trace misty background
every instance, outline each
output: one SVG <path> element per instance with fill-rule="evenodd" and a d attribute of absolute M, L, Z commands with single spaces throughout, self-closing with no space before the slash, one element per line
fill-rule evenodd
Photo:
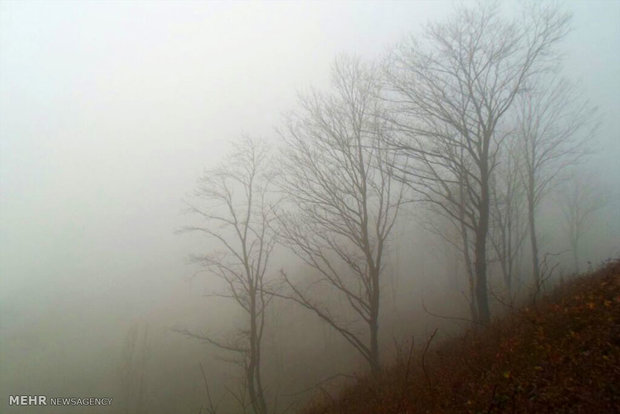
<path fill-rule="evenodd" d="M 203 296 L 210 288 L 208 277 L 196 275 L 197 268 L 187 263 L 187 254 L 209 248 L 200 238 L 174 233 L 188 222 L 184 207 L 204 169 L 213 167 L 229 149 L 229 142 L 243 133 L 275 141 L 274 128 L 281 124 L 283 113 L 295 107 L 298 91 L 327 86 L 333 58 L 343 52 L 377 59 L 408 33 L 419 33 L 426 22 L 443 18 L 455 7 L 453 1 L 361 2 L 48 2 L 2 1 L 0 5 L 0 403 L 4 412 L 11 394 L 34 394 L 108 396 L 121 401 L 120 381 L 128 331 L 148 332 L 149 403 L 165 412 L 176 409 L 196 412 L 203 391 L 197 361 L 203 361 L 217 384 L 235 384 L 236 370 L 219 360 L 214 349 L 170 331 L 172 327 L 206 327 L 223 333 L 238 317 L 233 306 Z M 565 52 L 564 74 L 578 81 L 588 99 L 599 108 L 601 123 L 592 145 L 593 153 L 580 168 L 597 176 L 604 188 L 617 197 L 620 178 L 620 2 L 611 1 L 567 1 L 562 6 L 573 13 L 572 31 L 561 44 Z M 398 232 L 392 272 L 386 295 L 400 298 L 385 306 L 385 315 L 407 320 L 411 333 L 404 326 L 388 328 L 388 335 L 428 334 L 440 322 L 423 313 L 419 297 L 441 309 L 447 301 L 437 293 L 450 284 L 449 266 L 442 256 L 439 241 L 429 242 L 410 214 Z M 270 361 L 283 378 L 303 390 L 334 370 L 356 367 L 356 356 L 336 352 L 347 348 L 315 319 L 289 304 L 281 304 L 288 312 L 274 312 L 271 345 L 279 348 Z M 616 197 L 594 222 L 581 256 L 594 263 L 620 255 L 620 210 Z M 562 230 L 557 211 L 543 212 L 542 229 L 544 250 L 563 250 Z M 308 375 L 302 362 L 322 357 L 325 369 Z M 281 256 L 277 262 L 295 261 Z"/>

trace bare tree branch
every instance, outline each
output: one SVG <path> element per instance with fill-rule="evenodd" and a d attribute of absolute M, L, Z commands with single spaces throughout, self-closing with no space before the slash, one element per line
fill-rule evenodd
<path fill-rule="evenodd" d="M 387 243 L 404 199 L 403 194 L 404 188 L 396 179 L 394 155 L 385 144 L 388 131 L 384 106 L 379 98 L 381 83 L 376 68 L 357 59 L 342 57 L 336 61 L 332 73 L 333 91 L 325 94 L 316 91 L 300 98 L 300 110 L 290 115 L 281 134 L 286 144 L 284 159 L 285 172 L 281 181 L 282 192 L 287 196 L 289 209 L 278 217 L 281 241 L 315 272 L 315 281 L 344 298 L 353 314 L 368 327 L 368 339 L 347 327 L 325 307 L 312 300 L 299 284 L 283 272 L 283 278 L 291 293 L 282 296 L 294 301 L 314 313 L 338 332 L 367 360 L 373 372 L 379 371 L 378 327 L 380 303 L 380 282 Z"/>
<path fill-rule="evenodd" d="M 223 281 L 227 292 L 212 295 L 233 300 L 246 314 L 246 327 L 239 331 L 242 338 L 234 343 L 225 343 L 207 335 L 197 334 L 185 329 L 175 331 L 190 337 L 201 340 L 219 349 L 241 355 L 241 359 L 233 359 L 235 363 L 242 362 L 245 377 L 244 381 L 253 411 L 258 414 L 266 414 L 268 410 L 261 374 L 261 347 L 265 321 L 265 310 L 272 298 L 267 292 L 267 274 L 270 256 L 275 246 L 276 236 L 270 224 L 276 211 L 276 206 L 269 204 L 268 195 L 274 175 L 271 170 L 268 147 L 245 136 L 238 142 L 232 155 L 218 168 L 206 172 L 199 182 L 194 203 L 188 203 L 189 211 L 202 219 L 202 224 L 185 226 L 179 231 L 201 233 L 218 246 L 212 251 L 192 257 L 193 261 L 201 265 L 208 272 Z M 237 398 L 243 408 L 242 400 Z"/>
<path fill-rule="evenodd" d="M 487 238 L 491 224 L 491 188 L 494 172 L 499 163 L 500 148 L 505 144 L 509 130 L 507 113 L 513 107 L 517 98 L 534 78 L 555 68 L 558 56 L 554 46 L 566 33 L 569 16 L 552 8 L 540 7 L 529 11 L 523 21 L 509 21 L 501 15 L 499 5 L 494 3 L 471 8 L 462 7 L 446 22 L 428 25 L 424 44 L 412 39 L 401 44 L 388 60 L 386 75 L 390 90 L 384 97 L 391 105 L 391 124 L 396 133 L 390 143 L 400 157 L 401 166 L 397 169 L 405 174 L 410 187 L 426 202 L 454 221 L 462 229 L 463 251 L 469 255 L 468 241 L 472 239 L 475 280 L 473 291 L 476 306 L 471 313 L 484 325 L 490 320 L 487 283 Z"/>

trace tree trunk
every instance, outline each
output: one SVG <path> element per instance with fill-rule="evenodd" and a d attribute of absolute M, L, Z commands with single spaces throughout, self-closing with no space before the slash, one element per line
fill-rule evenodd
<path fill-rule="evenodd" d="M 370 359 L 371 371 L 374 376 L 378 376 L 380 369 L 379 351 L 378 340 L 378 330 L 379 332 L 378 320 L 374 319 L 375 320 L 371 320 L 370 327 Z"/>
<path fill-rule="evenodd" d="M 490 321 L 490 313 L 488 301 L 487 282 L 486 244 L 486 237 L 483 228 L 480 228 L 476 237 L 475 267 L 476 275 L 476 284 L 475 288 L 476 292 L 476 300 L 478 312 L 478 322 L 482 325 L 487 325 Z"/>
<path fill-rule="evenodd" d="M 490 322 L 490 311 L 488 301 L 486 243 L 489 225 L 490 206 L 489 191 L 489 175 L 487 161 L 489 156 L 485 152 L 481 158 L 481 192 L 479 212 L 480 212 L 478 225 L 476 230 L 475 253 L 476 293 L 476 300 L 478 311 L 478 323 L 484 326 Z M 484 148 L 489 148 L 486 144 Z"/>
<path fill-rule="evenodd" d="M 461 221 L 461 233 L 463 244 L 463 252 L 466 269 L 468 280 L 469 291 L 470 299 L 469 303 L 471 319 L 474 328 L 476 327 L 478 320 L 478 313 L 476 301 L 476 295 L 475 286 L 476 286 L 474 273 L 472 270 L 472 265 L 470 255 L 469 247 L 469 243 L 467 235 L 467 230 L 464 224 L 464 218 Z"/>
<path fill-rule="evenodd" d="M 532 191 L 534 190 L 530 188 L 528 196 L 528 216 L 529 224 L 530 242 L 532 250 L 532 268 L 535 285 L 535 291 L 537 294 L 542 285 L 540 270 L 539 255 L 537 242 L 535 220 L 535 209 Z"/>
<path fill-rule="evenodd" d="M 574 263 L 575 273 L 578 274 L 580 273 L 579 259 L 578 250 L 578 238 L 574 236 L 572 242 L 571 240 L 571 245 L 573 253 L 573 257 Z"/>
<path fill-rule="evenodd" d="M 371 371 L 374 376 L 378 376 L 380 369 L 379 346 L 378 334 L 379 332 L 379 307 L 380 303 L 379 296 L 379 276 L 378 271 L 374 271 L 372 277 L 373 292 L 371 302 L 371 311 L 369 327 L 370 327 L 370 359 Z"/>
<path fill-rule="evenodd" d="M 251 289 L 250 294 L 251 298 L 250 305 L 251 314 L 250 315 L 250 344 L 249 359 L 246 373 L 248 390 L 252 407 L 256 414 L 266 414 L 267 410 L 260 379 L 259 355 L 260 351 L 258 341 L 257 307 L 256 300 L 256 291 Z"/>

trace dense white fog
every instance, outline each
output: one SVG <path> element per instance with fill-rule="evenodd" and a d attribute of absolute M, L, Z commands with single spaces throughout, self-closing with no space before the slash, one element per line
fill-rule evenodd
<path fill-rule="evenodd" d="M 1 1 L 0 6 L 0 412 L 26 412 L 26 408 L 8 407 L 9 394 L 112 397 L 112 405 L 83 412 L 132 412 L 123 386 L 124 354 L 133 331 L 145 360 L 142 369 L 148 374 L 143 405 L 150 412 L 198 412 L 205 396 L 199 364 L 204 364 L 215 395 L 222 396 L 224 412 L 235 412 L 225 387 L 238 387 L 239 368 L 220 359 L 224 354 L 213 347 L 174 332 L 172 328 L 202 330 L 224 335 L 239 325 L 243 315 L 233 303 L 204 295 L 224 286 L 188 260 L 189 254 L 209 251 L 213 245 L 197 234 L 178 234 L 177 230 L 197 219 L 186 211 L 202 172 L 216 167 L 243 133 L 279 146 L 284 114 L 298 107 L 298 96 L 313 87 L 329 91 L 330 71 L 335 58 L 343 53 L 378 60 L 409 34 L 420 35 L 426 22 L 444 20 L 457 5 L 448 1 L 401 1 L 145 2 Z M 578 84 L 583 97 L 597 108 L 598 127 L 576 172 L 595 178 L 608 201 L 592 218 L 580 244 L 581 271 L 620 254 L 620 3 L 611 1 L 566 1 L 560 7 L 572 14 L 571 31 L 559 45 L 563 54 L 562 73 Z M 430 213 L 415 203 L 402 209 L 387 252 L 382 297 L 382 356 L 389 362 L 393 338 L 424 337 L 441 324 L 444 337 L 468 326 L 431 317 L 422 307 L 422 303 L 439 314 L 467 315 L 467 304 L 460 292 L 466 287 L 456 253 L 423 226 Z M 270 392 L 281 392 L 283 404 L 309 395 L 297 393 L 334 374 L 364 370 L 363 362 L 340 336 L 313 315 L 291 302 L 275 300 L 266 320 L 264 373 Z M 539 214 L 540 251 L 558 253 L 557 279 L 574 271 L 559 203 L 562 183 L 542 202 Z M 307 270 L 284 246 L 275 246 L 270 277 L 277 279 L 281 268 L 302 277 Z M 514 2 L 501 2 L 506 14 L 517 13 Z M 40 412 L 66 412 L 60 407 L 43 407 Z M 501 285 L 501 277 L 489 274 L 490 283 Z M 523 272 L 530 272 L 525 248 Z"/>

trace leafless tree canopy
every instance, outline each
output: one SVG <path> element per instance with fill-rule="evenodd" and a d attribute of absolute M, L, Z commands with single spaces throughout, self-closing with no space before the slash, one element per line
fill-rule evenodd
<path fill-rule="evenodd" d="M 249 404 L 256 413 L 268 412 L 261 376 L 261 351 L 266 306 L 274 296 L 291 301 L 314 314 L 341 335 L 361 355 L 375 375 L 381 370 L 379 336 L 382 284 L 391 234 L 403 205 L 428 206 L 433 213 L 427 227 L 460 253 L 466 269 L 471 320 L 476 327 L 490 323 L 489 286 L 490 263 L 495 263 L 512 301 L 519 272 L 525 238 L 530 234 L 533 262 L 533 278 L 537 289 L 558 264 L 547 262 L 548 252 L 539 264 L 535 217 L 536 208 L 564 168 L 585 153 L 584 142 L 591 134 L 594 111 L 573 85 L 559 76 L 557 43 L 567 34 L 569 16 L 555 8 L 535 5 L 525 9 L 522 18 L 506 19 L 497 3 L 485 3 L 474 8 L 460 7 L 448 21 L 427 26 L 423 39 L 410 38 L 396 47 L 381 66 L 343 55 L 334 62 L 330 89 L 300 94 L 298 108 L 290 113 L 278 132 L 284 145 L 277 162 L 278 174 L 274 174 L 265 148 L 251 140 L 244 140 L 224 167 L 210 172 L 200 181 L 198 198 L 207 204 L 190 206 L 206 224 L 185 229 L 200 232 L 219 243 L 220 249 L 195 258 L 210 272 L 225 282 L 226 290 L 218 294 L 237 303 L 247 313 L 247 325 L 228 342 L 188 331 L 184 333 L 241 356 Z M 291 250 L 305 265 L 298 273 L 282 269 L 278 285 L 266 282 L 269 257 L 277 242 Z M 577 203 L 567 199 L 565 209 L 575 252 L 589 210 L 569 209 Z M 277 184 L 277 196 L 270 196 L 272 183 Z"/>
<path fill-rule="evenodd" d="M 190 211 L 202 219 L 203 224 L 185 227 L 185 231 L 200 232 L 219 245 L 219 249 L 194 257 L 208 273 L 217 277 L 225 283 L 226 289 L 212 296 L 232 299 L 246 314 L 244 325 L 229 341 L 222 341 L 208 335 L 182 331 L 186 335 L 202 340 L 218 348 L 238 355 L 237 361 L 242 365 L 245 376 L 244 380 L 253 410 L 259 414 L 267 413 L 267 404 L 261 374 L 261 350 L 265 321 L 265 311 L 271 299 L 269 293 L 267 275 L 270 257 L 276 242 L 275 235 L 269 225 L 274 216 L 275 209 L 271 206 L 268 198 L 273 175 L 270 171 L 270 159 L 267 147 L 249 138 L 245 138 L 238 143 L 234 152 L 220 168 L 207 172 L 200 180 L 196 194 L 198 202 L 190 204 Z"/>
<path fill-rule="evenodd" d="M 487 237 L 490 225 L 491 178 L 499 162 L 498 155 L 510 131 L 505 124 L 506 115 L 524 89 L 534 78 L 551 70 L 556 62 L 555 44 L 567 33 L 568 16 L 551 8 L 538 8 L 522 21 L 509 21 L 502 17 L 497 4 L 486 4 L 474 9 L 462 8 L 447 22 L 428 26 L 423 43 L 412 39 L 401 44 L 392 55 L 387 70 L 388 81 L 392 91 L 386 98 L 392 103 L 394 128 L 401 133 L 393 144 L 407 163 L 401 170 L 407 174 L 410 185 L 422 198 L 462 225 L 465 240 L 471 232 L 473 243 L 473 264 L 475 272 L 475 294 L 478 320 L 483 324 L 489 321 L 487 290 Z"/>
<path fill-rule="evenodd" d="M 609 196 L 603 192 L 599 182 L 593 175 L 574 175 L 571 179 L 562 186 L 559 196 L 566 230 L 574 263 L 574 272 L 580 273 L 580 245 L 584 235 L 585 235 L 590 227 L 594 215 L 597 211 L 606 207 L 610 200 Z"/>
<path fill-rule="evenodd" d="M 523 243 L 527 234 L 527 223 L 525 211 L 526 203 L 525 190 L 520 180 L 521 160 L 514 142 L 510 142 L 502 151 L 501 159 L 491 183 L 491 221 L 490 240 L 493 246 L 494 256 L 498 260 L 510 302 L 515 295 L 515 282 L 521 283 L 521 278 L 515 279 L 522 269 L 517 268 L 521 258 Z"/>
<path fill-rule="evenodd" d="M 292 277 L 285 274 L 285 279 L 291 291 L 289 298 L 310 309 L 339 332 L 361 353 L 374 371 L 379 370 L 378 336 L 381 278 L 389 236 L 394 226 L 403 197 L 402 187 L 395 178 L 393 154 L 386 148 L 385 139 L 388 132 L 383 105 L 379 98 L 380 84 L 377 72 L 374 67 L 356 59 L 343 57 L 335 63 L 332 73 L 333 91 L 325 94 L 315 91 L 300 98 L 300 110 L 291 114 L 282 133 L 286 143 L 282 191 L 286 194 L 290 208 L 280 218 L 282 241 L 316 273 L 318 283 L 326 285 L 344 297 L 352 310 L 367 326 L 368 332 L 365 336 L 348 327 L 323 304 L 298 286 Z"/>
<path fill-rule="evenodd" d="M 540 288 L 542 282 L 539 255 L 536 220 L 536 210 L 542 200 L 558 181 L 559 175 L 565 168 L 574 164 L 589 151 L 587 146 L 597 126 L 595 119 L 595 108 L 582 98 L 577 87 L 562 77 L 554 76 L 545 76 L 530 82 L 525 91 L 518 96 L 517 102 L 515 139 L 517 156 L 520 161 L 519 175 L 526 194 L 530 243 L 532 251 L 532 268 L 536 289 Z"/>

